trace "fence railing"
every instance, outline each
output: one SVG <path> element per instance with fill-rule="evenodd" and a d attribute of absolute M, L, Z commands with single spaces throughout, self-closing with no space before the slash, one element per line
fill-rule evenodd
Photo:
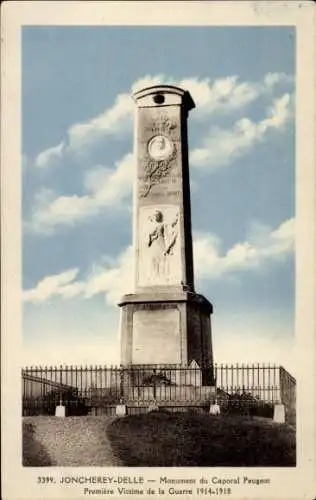
<path fill-rule="evenodd" d="M 242 398 L 243 404 L 256 405 L 284 403 L 290 412 L 295 412 L 295 379 L 282 367 L 274 365 L 238 365 L 218 364 L 211 368 L 185 367 L 178 365 L 151 365 L 113 366 L 79 366 L 31 367 L 22 369 L 23 415 L 40 414 L 53 414 L 56 405 L 61 402 L 66 405 L 70 414 L 95 413 L 96 409 L 115 407 L 122 399 L 133 406 L 139 406 L 153 400 L 169 406 L 190 406 L 208 404 L 215 399 L 224 404 L 229 400 Z"/>

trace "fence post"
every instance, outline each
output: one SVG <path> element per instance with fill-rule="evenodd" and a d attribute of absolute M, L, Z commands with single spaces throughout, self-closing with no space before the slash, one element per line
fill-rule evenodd
<path fill-rule="evenodd" d="M 153 372 L 153 376 L 154 374 L 153 379 L 153 399 L 156 400 L 156 370 L 154 367 Z"/>

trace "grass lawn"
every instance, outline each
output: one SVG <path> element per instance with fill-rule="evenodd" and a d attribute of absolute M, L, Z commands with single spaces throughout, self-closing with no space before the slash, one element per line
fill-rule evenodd
<path fill-rule="evenodd" d="M 207 414 L 153 412 L 148 414 L 132 415 L 114 421 L 107 427 L 107 434 L 114 452 L 125 466 L 152 466 L 159 467 L 184 466 L 296 466 L 296 441 L 295 430 L 285 424 L 277 424 L 267 419 L 254 418 L 241 416 L 211 416 Z"/>

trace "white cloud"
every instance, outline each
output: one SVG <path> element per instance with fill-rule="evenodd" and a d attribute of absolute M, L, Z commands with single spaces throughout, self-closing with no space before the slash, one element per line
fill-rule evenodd
<path fill-rule="evenodd" d="M 293 82 L 293 77 L 292 75 L 288 75 L 284 73 L 275 72 L 273 73 L 269 73 L 265 75 L 264 80 L 264 84 L 269 87 L 273 87 L 279 84 L 284 83 L 292 84 Z"/>
<path fill-rule="evenodd" d="M 55 295 L 62 295 L 62 290 L 71 282 L 75 279 L 78 273 L 79 269 L 70 269 L 68 270 L 56 275 L 48 276 L 41 280 L 34 289 L 27 290 L 23 293 L 23 297 L 24 301 L 29 301 L 35 303 L 43 302 L 49 299 Z"/>
<path fill-rule="evenodd" d="M 248 241 L 237 243 L 224 254 L 221 250 L 220 241 L 209 234 L 198 234 L 195 239 L 194 244 L 194 252 L 195 266 L 197 273 L 197 277 L 201 279 L 219 278 L 225 274 L 242 270 L 261 267 L 268 260 L 274 260 L 282 258 L 294 250 L 294 219 L 292 218 L 284 222 L 275 230 L 267 229 L 261 232 L 261 237 L 258 239 L 258 234 L 253 238 L 250 236 Z"/>
<path fill-rule="evenodd" d="M 109 305 L 116 305 L 122 296 L 126 293 L 132 292 L 133 288 L 133 252 L 132 247 L 128 247 L 115 259 L 106 259 L 106 265 L 93 265 L 93 270 L 83 281 L 73 281 L 78 273 L 78 269 L 71 269 L 56 275 L 44 277 L 35 288 L 24 292 L 23 296 L 24 302 L 41 303 L 53 297 L 59 296 L 64 299 L 69 299 L 79 295 L 89 298 L 101 293 L 105 295 L 106 301 Z"/>
<path fill-rule="evenodd" d="M 209 234 L 197 234 L 194 243 L 194 256 L 197 278 L 204 279 L 217 278 L 227 273 L 258 267 L 270 259 L 277 259 L 286 255 L 294 249 L 294 219 L 289 219 L 281 224 L 277 229 L 269 231 L 261 241 L 256 244 L 248 241 L 237 243 L 224 254 L 221 253 L 220 240 Z M 57 295 L 65 299 L 71 298 L 79 294 L 87 298 L 101 293 L 105 295 L 108 305 L 115 305 L 124 293 L 131 293 L 133 289 L 134 268 L 133 263 L 133 249 L 130 245 L 114 259 L 105 259 L 106 263 L 102 265 L 95 265 L 92 272 L 82 281 L 74 281 L 78 271 L 77 269 L 64 272 L 59 275 L 49 276 L 40 281 L 35 288 L 24 292 L 24 301 L 40 302 Z"/>
<path fill-rule="evenodd" d="M 133 105 L 131 98 L 128 94 L 119 94 L 116 99 L 113 106 L 94 118 L 87 122 L 75 124 L 68 129 L 68 143 L 70 151 L 80 149 L 90 144 L 102 135 L 111 134 L 115 134 L 123 128 L 127 126 L 132 115 Z"/>
<path fill-rule="evenodd" d="M 49 197 L 45 200 L 44 196 L 41 193 L 40 200 L 37 200 L 33 209 L 31 220 L 25 222 L 24 225 L 27 231 L 46 234 L 51 234 L 57 225 L 64 225 L 72 226 L 77 221 L 97 213 L 97 207 L 94 198 L 87 195 L 83 196 L 71 195 L 73 196 L 62 196 L 52 199 Z"/>
<path fill-rule="evenodd" d="M 90 181 L 90 189 L 94 190 L 94 195 L 97 202 L 100 206 L 111 204 L 117 204 L 131 193 L 135 170 L 134 156 L 130 153 L 123 157 L 120 161 L 116 163 L 115 168 L 108 177 L 107 181 L 98 188 L 96 184 L 92 187 L 91 183 L 91 179 L 94 175 L 94 171 L 90 171 L 87 175 L 86 180 L 86 185 L 89 185 L 89 179 Z"/>
<path fill-rule="evenodd" d="M 114 169 L 110 169 L 106 167 L 98 166 L 87 171 L 84 180 L 84 186 L 87 190 L 87 194 L 81 196 L 75 195 L 56 197 L 52 191 L 45 189 L 40 192 L 37 197 L 31 220 L 26 223 L 29 230 L 36 232 L 49 233 L 53 231 L 54 227 L 58 225 L 71 226 L 80 221 L 97 214 L 104 206 L 120 206 L 121 202 L 131 193 L 134 173 L 134 163 L 132 154 L 127 154 L 121 160 L 117 162 Z"/>
<path fill-rule="evenodd" d="M 61 158 L 65 148 L 65 145 L 63 141 L 56 146 L 49 148 L 38 154 L 35 160 L 35 165 L 40 168 L 46 167 L 47 165 L 48 164 L 57 159 Z"/>
<path fill-rule="evenodd" d="M 134 259 L 133 248 L 130 246 L 123 251 L 111 265 L 95 267 L 92 274 L 88 278 L 86 282 L 85 295 L 88 298 L 100 293 L 104 293 L 106 296 L 106 300 L 109 305 L 116 305 L 123 295 L 127 293 L 132 293 L 133 289 L 134 267 Z"/>
<path fill-rule="evenodd" d="M 212 128 L 207 136 L 203 139 L 203 146 L 192 151 L 190 158 L 190 162 L 194 167 L 212 169 L 230 164 L 236 159 L 250 151 L 257 143 L 266 139 L 267 132 L 272 129 L 278 130 L 282 128 L 291 116 L 291 99 L 289 94 L 285 94 L 280 98 L 275 100 L 272 107 L 268 111 L 267 117 L 260 121 L 254 122 L 247 118 L 243 118 L 234 123 L 233 129 L 228 129 Z"/>
<path fill-rule="evenodd" d="M 237 76 L 230 76 L 212 81 L 207 78 L 190 77 L 178 80 L 162 74 L 156 75 L 146 75 L 133 83 L 131 87 L 131 92 L 122 93 L 117 96 L 112 106 L 106 109 L 98 115 L 84 122 L 74 124 L 67 130 L 65 140 L 57 146 L 48 149 L 38 154 L 35 162 L 37 166 L 42 167 L 50 165 L 52 161 L 61 158 L 63 154 L 79 152 L 88 148 L 101 138 L 107 135 L 117 134 L 131 129 L 134 105 L 131 97 L 132 93 L 145 87 L 160 84 L 170 84 L 177 85 L 190 91 L 197 107 L 193 115 L 193 119 L 200 119 L 215 113 L 225 113 L 242 108 L 264 94 L 273 90 L 274 86 L 283 82 L 291 81 L 291 77 L 282 73 L 268 73 L 261 82 L 252 82 L 240 81 Z"/>
<path fill-rule="evenodd" d="M 229 112 L 235 109 L 241 108 L 258 98 L 260 94 L 264 89 L 261 85 L 244 82 L 240 82 L 237 76 L 228 77 L 216 80 L 212 83 L 209 79 L 200 80 L 193 78 L 184 80 L 180 82 L 180 86 L 187 89 L 191 94 L 195 102 L 197 108 L 194 117 L 198 119 L 218 112 L 225 113 Z"/>
<path fill-rule="evenodd" d="M 162 74 L 158 74 L 160 75 L 144 75 L 146 76 L 140 78 L 133 83 L 131 89 L 132 93 L 134 93 L 147 87 L 153 86 L 156 85 L 160 85 L 170 83 L 170 78 L 169 78 Z"/>

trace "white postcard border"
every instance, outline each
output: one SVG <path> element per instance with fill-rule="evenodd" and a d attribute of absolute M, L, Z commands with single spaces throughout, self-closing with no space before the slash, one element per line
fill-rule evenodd
<path fill-rule="evenodd" d="M 296 343 L 298 368 L 297 383 L 297 468 L 229 468 L 151 469 L 141 468 L 107 469 L 106 474 L 121 474 L 151 476 L 162 475 L 182 477 L 221 476 L 233 477 L 246 475 L 256 477 L 271 477 L 270 487 L 241 486 L 231 498 L 311 499 L 316 495 L 315 463 L 316 421 L 316 344 L 315 340 L 316 290 L 316 228 L 315 219 L 316 203 L 315 132 L 315 12 L 312 1 L 291 1 L 284 2 L 272 1 L 189 2 L 6 2 L 2 8 L 2 92 L 1 96 L 2 122 L 1 133 L 2 293 L 2 469 L 3 499 L 82 498 L 82 488 L 42 488 L 36 484 L 36 477 L 43 472 L 47 476 L 47 468 L 23 468 L 21 464 L 21 412 L 20 393 L 21 381 L 19 355 L 22 351 L 21 334 L 21 220 L 20 215 L 21 193 L 21 25 L 161 25 L 296 26 L 297 60 L 296 112 Z M 90 475 L 105 474 L 103 468 L 51 468 L 48 473 L 57 479 L 63 474 L 77 473 Z"/>

